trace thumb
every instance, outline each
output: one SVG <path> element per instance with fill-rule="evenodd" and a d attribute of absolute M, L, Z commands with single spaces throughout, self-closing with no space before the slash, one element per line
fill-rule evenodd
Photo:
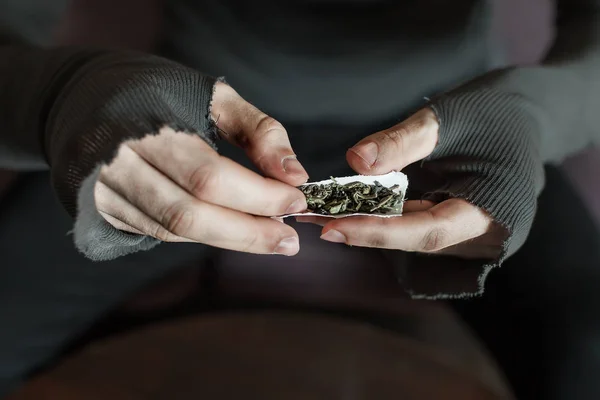
<path fill-rule="evenodd" d="M 346 156 L 348 162 L 352 169 L 361 174 L 368 175 L 384 174 L 394 170 L 402 170 L 405 166 L 429 156 L 437 143 L 438 137 L 439 123 L 435 114 L 430 108 L 424 108 L 411 116 L 406 120 L 390 128 L 368 136 L 349 149 Z"/>
<path fill-rule="evenodd" d="M 213 96 L 211 116 L 217 125 L 221 137 L 233 144 L 243 148 L 249 158 L 265 175 L 294 186 L 297 186 L 306 182 L 308 178 L 306 171 L 297 159 L 291 146 L 287 132 L 281 123 L 264 113 L 241 97 L 234 89 L 222 82 L 217 82 Z"/>

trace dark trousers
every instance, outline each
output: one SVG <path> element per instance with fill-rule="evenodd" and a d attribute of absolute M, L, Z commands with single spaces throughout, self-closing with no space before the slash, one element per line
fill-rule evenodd
<path fill-rule="evenodd" d="M 589 214 L 557 169 L 548 168 L 547 186 L 540 200 L 540 207 L 533 231 L 526 245 L 501 268 L 490 275 L 487 292 L 483 298 L 452 303 L 469 325 L 476 331 L 500 364 L 520 399 L 585 399 L 600 398 L 600 381 L 595 377 L 600 369 L 600 319 L 597 315 L 600 304 L 600 235 Z M 71 222 L 55 200 L 46 174 L 32 174 L 25 177 L 0 205 L 0 395 L 17 384 L 32 371 L 52 359 L 119 304 L 148 284 L 185 265 L 200 265 L 209 255 L 204 247 L 191 244 L 171 244 L 108 263 L 96 264 L 84 259 L 74 251 L 71 238 L 67 235 Z"/>

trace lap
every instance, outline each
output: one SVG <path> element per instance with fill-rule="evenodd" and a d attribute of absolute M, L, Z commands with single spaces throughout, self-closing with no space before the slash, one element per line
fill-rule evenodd
<path fill-rule="evenodd" d="M 476 300 L 455 302 L 454 307 L 488 345 L 519 392 L 542 398 L 579 398 L 575 390 L 587 390 L 586 394 L 600 392 L 592 375 L 600 366 L 600 355 L 593 356 L 593 346 L 600 341 L 600 324 L 595 316 L 596 306 L 600 306 L 599 233 L 578 198 L 556 170 L 549 168 L 547 187 L 540 200 L 540 208 L 532 233 L 524 248 L 490 276 L 485 297 Z M 34 174 L 26 178 L 0 206 L 0 247 L 3 257 L 0 279 L 0 320 L 11 329 L 0 329 L 0 394 L 3 382 L 13 381 L 32 368 L 49 359 L 106 313 L 139 289 L 185 264 L 199 266 L 206 256 L 197 245 L 171 244 L 106 263 L 92 263 L 75 252 L 68 232 L 71 222 L 55 200 L 46 174 Z M 224 297 L 263 299 L 321 306 L 371 309 L 388 306 L 408 307 L 393 274 L 374 252 L 351 248 L 351 258 L 337 250 L 347 248 L 320 241 L 314 227 L 305 227 L 302 236 L 303 250 L 294 258 L 254 256 L 222 251 L 213 288 Z M 542 382 L 546 383 L 548 392 L 541 396 Z M 590 377 L 575 387 L 575 380 L 584 378 Z"/>
<path fill-rule="evenodd" d="M 218 302 L 226 302 L 231 299 L 238 304 L 242 302 L 264 302 L 280 306 L 293 305 L 324 309 L 351 310 L 382 312 L 389 311 L 396 307 L 404 307 L 408 298 L 388 261 L 378 249 L 372 249 L 353 247 L 327 242 L 320 239 L 321 227 L 311 224 L 292 223 L 300 238 L 300 252 L 294 257 L 285 257 L 220 251 L 215 259 L 215 288 Z"/>
<path fill-rule="evenodd" d="M 523 248 L 500 268 L 490 274 L 483 298 L 451 302 L 453 307 L 487 345 L 522 398 L 567 399 L 600 397 L 600 382 L 595 377 L 595 371 L 600 370 L 600 319 L 597 314 L 600 303 L 600 233 L 592 218 L 575 192 L 557 168 L 548 167 L 546 188 L 539 199 L 539 208 L 531 234 Z M 394 309 L 409 306 L 392 272 L 385 267 L 385 261 L 368 249 L 351 248 L 318 241 L 318 227 L 301 227 L 301 251 L 298 256 L 287 260 L 225 252 L 219 260 L 217 285 L 224 297 L 231 296 L 243 299 L 268 299 L 270 304 L 280 302 L 341 309 L 360 309 L 369 312 L 392 311 L 387 318 L 392 322 Z"/>

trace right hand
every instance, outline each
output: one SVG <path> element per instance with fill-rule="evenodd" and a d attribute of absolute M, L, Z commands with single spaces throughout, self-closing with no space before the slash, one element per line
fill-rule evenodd
<path fill-rule="evenodd" d="M 110 164 L 102 167 L 95 189 L 96 206 L 101 215 L 116 228 L 128 232 L 151 236 L 166 242 L 197 242 L 221 248 L 252 253 L 294 255 L 300 250 L 298 236 L 293 228 L 270 217 L 306 210 L 305 196 L 295 187 L 307 181 L 308 175 L 295 156 L 286 132 L 281 124 L 244 100 L 229 85 L 217 82 L 213 98 L 211 117 L 217 122 L 223 138 L 244 148 L 248 156 L 266 177 L 261 176 L 220 155 L 199 136 L 175 131 L 167 127 L 161 129 L 157 135 L 149 135 L 141 139 L 124 142 L 119 148 L 117 155 Z"/>

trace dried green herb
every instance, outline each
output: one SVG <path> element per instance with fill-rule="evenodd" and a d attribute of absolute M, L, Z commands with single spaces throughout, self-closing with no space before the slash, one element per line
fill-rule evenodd
<path fill-rule="evenodd" d="M 377 181 L 372 184 L 368 184 L 356 181 L 345 184 L 340 184 L 332 177 L 332 182 L 327 184 L 308 184 L 300 187 L 306 198 L 308 206 L 308 211 L 324 215 L 332 215 L 350 213 L 381 214 L 380 215 L 401 213 L 403 202 L 403 194 L 394 192 L 398 185 L 388 188 L 382 185 Z"/>

